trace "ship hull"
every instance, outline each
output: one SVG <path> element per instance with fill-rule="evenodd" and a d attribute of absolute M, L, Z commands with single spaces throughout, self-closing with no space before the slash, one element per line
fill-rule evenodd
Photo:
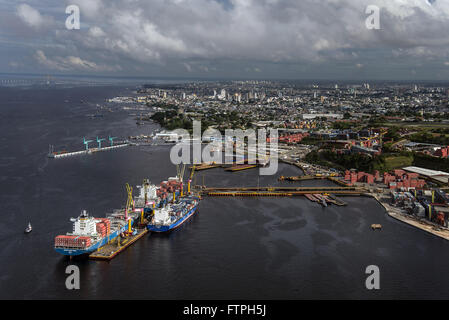
<path fill-rule="evenodd" d="M 147 225 L 147 229 L 151 232 L 160 233 L 168 232 L 175 229 L 179 227 L 185 222 L 191 218 L 197 211 L 197 206 L 193 207 L 188 213 L 174 223 L 170 225 L 166 226 L 162 226 L 152 225 L 151 224 Z"/>
<path fill-rule="evenodd" d="M 87 248 L 78 249 L 70 248 L 59 247 L 55 247 L 55 251 L 63 255 L 70 256 L 79 256 L 87 254 L 89 254 L 105 245 L 110 241 L 114 239 L 121 233 L 125 231 L 126 231 L 127 227 L 126 225 L 119 230 L 112 232 L 109 236 L 102 238 L 102 239 L 91 246 Z"/>

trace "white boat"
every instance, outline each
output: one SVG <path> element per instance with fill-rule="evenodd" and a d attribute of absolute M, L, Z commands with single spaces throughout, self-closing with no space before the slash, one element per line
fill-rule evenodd
<path fill-rule="evenodd" d="M 27 227 L 24 232 L 26 233 L 30 233 L 32 231 L 32 227 L 30 222 L 29 222 Z"/>

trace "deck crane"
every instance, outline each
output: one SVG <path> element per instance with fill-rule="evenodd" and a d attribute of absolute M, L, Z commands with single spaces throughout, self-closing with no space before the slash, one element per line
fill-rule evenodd
<path fill-rule="evenodd" d="M 182 164 L 181 168 L 180 165 L 176 165 L 177 172 L 177 176 L 180 182 L 181 187 L 181 191 L 180 195 L 182 198 L 183 194 L 183 179 L 185 171 L 186 165 L 187 164 Z"/>
<path fill-rule="evenodd" d="M 93 140 L 86 140 L 84 136 L 83 139 L 83 143 L 85 146 L 87 151 L 88 149 L 89 151 L 89 147 L 88 146 L 90 142 L 93 142 Z"/>
<path fill-rule="evenodd" d="M 104 138 L 99 139 L 97 135 L 96 140 L 98 144 L 98 148 L 101 149 L 101 142 L 107 140 Z"/>
<path fill-rule="evenodd" d="M 191 192 L 191 184 L 195 171 L 196 167 L 195 163 L 191 168 L 191 171 L 188 182 L 188 189 L 187 191 L 189 195 Z"/>
<path fill-rule="evenodd" d="M 125 220 L 128 220 L 128 212 L 131 208 L 133 212 L 135 210 L 135 206 L 132 194 L 133 190 L 133 189 L 127 182 L 126 184 L 126 188 L 128 196 L 125 211 Z"/>
<path fill-rule="evenodd" d="M 150 183 L 148 179 L 144 179 L 143 182 L 144 193 L 145 199 L 145 205 L 149 204 L 148 203 L 148 192 Z"/>
<path fill-rule="evenodd" d="M 109 136 L 108 138 L 110 142 L 110 146 L 113 146 L 114 141 L 113 143 L 114 139 L 117 139 L 117 137 L 113 137 Z"/>

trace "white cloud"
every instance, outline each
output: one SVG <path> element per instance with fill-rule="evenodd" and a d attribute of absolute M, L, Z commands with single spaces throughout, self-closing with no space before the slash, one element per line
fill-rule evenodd
<path fill-rule="evenodd" d="M 103 4 L 102 0 L 68 0 L 70 1 L 66 1 L 67 5 L 75 5 L 79 6 L 80 10 L 80 16 L 82 16 L 95 19 L 101 17 L 102 12 L 104 8 L 104 4 Z M 125 1 L 125 5 L 126 3 L 128 1 Z"/>
<path fill-rule="evenodd" d="M 100 40 L 97 32 L 88 32 L 89 39 L 81 40 L 91 47 L 123 54 L 140 62 L 154 63 L 178 58 L 185 59 L 253 59 L 272 62 L 319 61 L 333 56 L 337 56 L 337 52 L 353 49 L 349 56 L 358 55 L 353 50 L 388 47 L 407 48 L 418 46 L 431 47 L 444 45 L 449 46 L 449 40 L 445 33 L 449 26 L 449 4 L 438 1 L 431 5 L 425 0 L 325 0 L 321 1 L 307 0 L 298 1 L 294 0 L 279 1 L 257 0 L 231 0 L 231 8 L 226 8 L 217 1 L 203 0 L 170 1 L 164 0 L 143 1 L 139 0 L 121 2 L 112 1 L 109 6 L 103 6 L 100 1 L 96 1 L 95 8 L 102 8 L 95 21 L 104 25 Z M 364 10 L 368 4 L 377 4 L 381 9 L 382 32 L 365 29 L 366 14 Z"/>
<path fill-rule="evenodd" d="M 88 35 L 95 38 L 100 37 L 102 37 L 106 35 L 105 32 L 99 27 L 95 26 L 90 28 L 89 27 Z"/>
<path fill-rule="evenodd" d="M 212 71 L 216 64 L 225 61 L 227 66 L 234 64 L 238 70 L 245 70 L 245 65 L 261 65 L 266 73 L 277 68 L 265 68 L 265 64 L 277 64 L 320 65 L 328 63 L 329 66 L 342 65 L 353 67 L 362 60 L 365 70 L 370 66 L 395 59 L 438 60 L 441 66 L 449 55 L 449 38 L 446 33 L 449 28 L 449 1 L 437 0 L 430 3 L 426 0 L 269 0 L 228 0 L 226 4 L 217 0 L 66 0 L 66 4 L 80 5 L 81 30 L 68 31 L 63 28 L 64 16 L 53 16 L 56 23 L 60 20 L 60 27 L 49 28 L 44 36 L 45 43 L 67 48 L 48 61 L 40 57 L 41 61 L 54 69 L 78 68 L 88 70 L 105 67 L 107 60 L 113 65 L 118 61 L 125 61 L 131 66 L 171 67 L 176 64 L 184 72 Z M 27 5 L 20 5 L 17 9 L 17 15 L 30 26 L 38 27 L 45 23 L 47 17 Z M 365 9 L 369 4 L 381 7 L 380 16 L 381 30 L 368 30 L 365 26 Z M 46 0 L 58 6 L 58 0 Z M 81 56 L 85 59 L 75 60 L 76 56 Z M 44 49 L 34 47 L 33 52 Z"/>
<path fill-rule="evenodd" d="M 28 26 L 37 28 L 43 25 L 44 24 L 44 20 L 39 11 L 26 4 L 20 4 L 17 8 L 17 9 L 16 13 L 19 18 L 28 25 Z"/>
<path fill-rule="evenodd" d="M 73 56 L 62 57 L 58 56 L 53 57 L 52 59 L 48 58 L 42 50 L 37 50 L 34 57 L 41 65 L 53 70 L 64 71 L 74 70 L 89 71 L 116 71 L 122 69 L 117 65 L 113 66 L 105 65 L 99 65 L 94 62 L 84 60 L 79 57 Z"/>

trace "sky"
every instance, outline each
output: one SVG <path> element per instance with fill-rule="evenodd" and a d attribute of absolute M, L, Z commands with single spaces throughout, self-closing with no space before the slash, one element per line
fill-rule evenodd
<path fill-rule="evenodd" d="M 449 0 L 30 0 L 26 1 L 0 0 L 0 73 L 64 74 L 216 79 L 320 79 L 353 80 L 449 80 Z M 66 7 L 74 4 L 80 8 L 80 29 L 67 30 L 66 25 Z M 368 5 L 379 8 L 379 28 L 367 28 L 366 20 L 373 22 L 372 10 L 367 12 Z"/>

